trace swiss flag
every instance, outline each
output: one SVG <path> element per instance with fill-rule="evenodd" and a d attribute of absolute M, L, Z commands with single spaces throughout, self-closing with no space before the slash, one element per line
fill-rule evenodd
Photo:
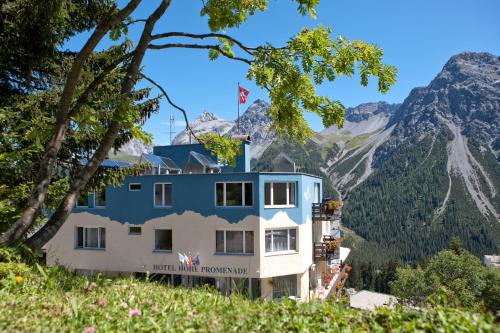
<path fill-rule="evenodd" d="M 240 86 L 238 86 L 239 104 L 243 104 L 247 102 L 249 92 L 250 91 Z"/>

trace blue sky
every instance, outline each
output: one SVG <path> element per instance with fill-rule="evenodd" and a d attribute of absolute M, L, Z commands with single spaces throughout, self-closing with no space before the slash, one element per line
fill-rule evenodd
<path fill-rule="evenodd" d="M 377 45 L 385 51 L 384 61 L 397 67 L 399 72 L 397 84 L 385 95 L 378 93 L 375 81 L 367 87 L 360 87 L 358 77 L 343 79 L 318 87 L 318 93 L 339 100 L 347 106 L 355 106 L 362 103 L 382 100 L 393 103 L 402 102 L 412 88 L 427 85 L 452 55 L 465 51 L 486 51 L 500 56 L 500 0 L 424 0 L 414 1 L 392 0 L 322 0 L 317 9 L 317 19 L 301 16 L 296 10 L 296 2 L 289 0 L 270 0 L 268 11 L 256 14 L 238 29 L 226 31 L 251 47 L 267 42 L 279 46 L 304 27 L 329 26 L 333 28 L 332 36 L 341 35 L 351 39 L 360 39 Z M 190 119 L 194 119 L 204 110 L 210 111 L 225 119 L 235 119 L 237 114 L 236 93 L 237 82 L 250 90 L 249 102 L 259 98 L 269 101 L 266 93 L 246 79 L 247 66 L 242 63 L 221 59 L 209 62 L 206 50 L 150 50 L 143 63 L 144 69 L 147 74 L 165 87 L 174 101 L 189 112 Z M 194 33 L 208 32 L 207 19 L 199 16 L 202 0 L 173 0 L 171 6 L 156 27 L 155 32 L 182 31 Z M 166 102 L 162 102 L 159 114 L 153 116 L 145 125 L 146 129 L 153 134 L 155 144 L 169 144 L 168 123 L 170 108 Z M 134 18 L 146 18 L 159 1 L 155 0 L 145 0 L 134 14 Z M 69 41 L 65 47 L 76 50 L 89 34 L 84 34 Z M 322 130 L 321 119 L 312 115 L 306 115 L 314 130 Z M 138 24 L 130 30 L 130 37 L 135 40 L 143 26 Z M 177 121 L 174 131 L 182 131 L 180 114 L 172 109 Z M 104 41 L 100 47 L 108 46 L 110 41 Z M 242 112 L 249 104 L 241 106 Z"/>

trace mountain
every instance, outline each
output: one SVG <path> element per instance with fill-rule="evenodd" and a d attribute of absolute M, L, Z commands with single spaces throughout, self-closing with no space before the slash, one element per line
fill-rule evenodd
<path fill-rule="evenodd" d="M 203 111 L 192 123 L 190 123 L 191 128 L 195 134 L 200 134 L 210 132 L 216 132 L 222 134 L 226 134 L 230 129 L 234 127 L 234 122 L 224 120 L 218 117 L 212 113 L 207 111 Z M 174 137 L 171 144 L 186 144 L 190 142 L 189 134 L 185 131 L 182 131 Z"/>
<path fill-rule="evenodd" d="M 251 150 L 252 157 L 259 157 L 262 153 L 276 137 L 275 133 L 271 128 L 271 118 L 267 115 L 267 111 L 270 105 L 266 102 L 258 99 L 251 104 L 248 108 L 239 118 L 239 123 L 240 127 L 238 132 L 238 119 L 234 121 L 223 120 L 212 113 L 205 111 L 189 125 L 197 135 L 198 133 L 217 132 L 221 134 L 235 135 L 239 133 L 250 135 L 252 139 Z M 188 134 L 184 131 L 175 136 L 172 142 L 174 144 L 186 144 L 190 142 Z"/>
<path fill-rule="evenodd" d="M 132 156 L 140 156 L 144 153 L 150 153 L 153 151 L 153 147 L 139 140 L 135 139 L 131 139 L 130 141 L 126 143 L 116 152 L 110 152 L 110 154 L 115 155 L 119 153 Z"/>
<path fill-rule="evenodd" d="M 330 127 L 317 134 L 304 149 L 298 149 L 292 141 L 285 145 L 278 140 L 272 144 L 255 163 L 256 169 L 263 169 L 274 156 L 282 151 L 312 170 L 321 170 L 324 177 L 330 180 L 345 202 L 342 223 L 364 243 L 360 248 L 370 249 L 367 261 L 382 256 L 412 261 L 426 257 L 447 246 L 454 235 L 459 237 L 466 248 L 478 255 L 500 252 L 500 196 L 498 192 L 500 185 L 500 58 L 491 54 L 466 52 L 452 57 L 428 86 L 413 89 L 402 104 L 368 103 L 348 110 L 343 128 Z"/>

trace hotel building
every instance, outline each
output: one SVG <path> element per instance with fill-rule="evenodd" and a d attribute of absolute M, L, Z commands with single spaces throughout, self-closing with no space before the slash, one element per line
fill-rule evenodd
<path fill-rule="evenodd" d="M 44 247 L 48 265 L 62 265 L 83 275 L 101 272 L 108 274 L 148 274 L 162 277 L 176 285 L 196 286 L 202 284 L 212 285 L 224 293 L 238 291 L 250 296 L 271 299 L 290 297 L 305 300 L 315 297 L 326 297 L 327 291 L 335 289 L 334 283 L 341 281 L 341 265 L 350 250 L 340 247 L 338 225 L 339 213 L 327 215 L 322 208 L 322 178 L 299 172 L 285 159 L 278 161 L 274 172 L 250 172 L 249 141 L 242 141 L 242 151 L 234 168 L 218 165 L 201 144 L 161 146 L 154 147 L 153 154 L 144 154 L 140 161 L 149 165 L 150 169 L 142 175 L 126 177 L 121 186 L 109 187 L 102 191 L 81 197 L 76 207 L 58 232 Z M 106 160 L 102 167 L 127 167 L 127 163 Z"/>

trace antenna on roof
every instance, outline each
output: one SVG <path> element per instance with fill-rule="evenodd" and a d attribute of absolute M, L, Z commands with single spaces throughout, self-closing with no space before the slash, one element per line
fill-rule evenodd
<path fill-rule="evenodd" d="M 172 134 L 174 134 L 173 127 L 175 119 L 173 114 L 172 113 L 172 106 L 170 106 L 169 123 L 169 131 L 170 141 L 170 145 L 172 145 Z"/>

